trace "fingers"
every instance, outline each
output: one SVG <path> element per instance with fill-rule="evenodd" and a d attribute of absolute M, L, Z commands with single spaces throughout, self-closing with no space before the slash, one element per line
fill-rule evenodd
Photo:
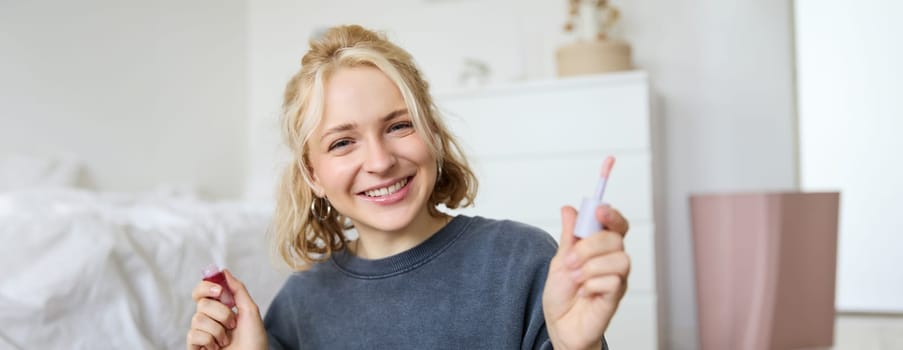
<path fill-rule="evenodd" d="M 616 275 L 605 275 L 607 276 L 597 277 L 584 282 L 578 294 L 585 297 L 594 295 L 613 296 L 620 298 L 626 291 L 626 280 Z"/>
<path fill-rule="evenodd" d="M 222 292 L 222 287 L 215 283 L 207 281 L 202 281 L 196 285 L 192 292 L 192 299 L 196 302 L 204 298 L 218 298 Z"/>
<path fill-rule="evenodd" d="M 234 297 L 236 306 L 238 307 L 240 313 L 245 312 L 252 313 L 259 316 L 259 311 L 258 307 L 251 297 L 245 286 L 241 281 L 234 277 L 228 269 L 222 271 L 224 271 L 227 281 L 227 283 Z"/>
<path fill-rule="evenodd" d="M 213 287 L 219 287 L 219 285 L 209 282 L 202 282 L 200 282 L 191 295 L 197 300 L 195 315 L 192 317 L 191 328 L 189 331 L 187 341 L 188 349 L 217 349 L 228 345 L 230 341 L 227 333 L 227 329 L 233 329 L 236 325 L 236 320 L 235 315 L 230 308 L 218 301 L 210 298 L 218 296 L 222 292 L 221 290 L 215 291 Z"/>
<path fill-rule="evenodd" d="M 198 331 L 211 336 L 209 339 L 215 340 L 215 343 L 196 344 L 208 347 L 212 345 L 218 345 L 222 347 L 228 346 L 229 342 L 229 338 L 226 332 L 226 328 L 220 323 L 204 314 L 200 313 L 196 313 L 192 319 L 192 327 L 191 332 Z M 206 341 L 207 337 L 203 337 Z"/>
<path fill-rule="evenodd" d="M 595 257 L 584 264 L 578 269 L 572 270 L 571 276 L 575 283 L 581 283 L 599 277 L 613 275 L 619 277 L 626 281 L 630 271 L 630 258 L 625 252 L 621 251 Z"/>
<path fill-rule="evenodd" d="M 574 269 L 580 267 L 587 261 L 597 256 L 619 251 L 623 252 L 624 248 L 623 236 L 617 233 L 604 231 L 585 238 L 574 244 L 573 248 L 566 261 L 568 267 Z"/>
<path fill-rule="evenodd" d="M 607 205 L 603 205 L 596 208 L 596 217 L 599 222 L 602 223 L 606 230 L 618 233 L 623 236 L 629 231 L 629 223 L 626 218 L 624 218 L 618 210 Z"/>
<path fill-rule="evenodd" d="M 220 349 L 216 342 L 214 338 L 211 334 L 195 329 L 191 329 L 187 336 L 187 348 L 191 350 L 210 349 L 208 350 Z"/>
<path fill-rule="evenodd" d="M 576 237 L 574 235 L 574 228 L 576 223 L 577 213 L 576 209 L 570 206 L 565 206 L 561 208 L 562 227 L 562 231 L 559 242 L 559 252 L 569 251 L 576 241 Z"/>
<path fill-rule="evenodd" d="M 230 329 L 235 327 L 235 315 L 229 307 L 216 300 L 204 298 L 198 301 L 196 309 L 197 310 L 196 314 L 202 314 L 229 328 Z"/>
<path fill-rule="evenodd" d="M 630 270 L 630 258 L 624 250 L 623 236 L 619 233 L 608 231 L 604 231 L 585 238 L 574 244 L 572 251 L 568 255 L 566 262 L 567 266 L 570 270 L 570 277 L 575 284 L 580 286 L 580 295 L 602 294 L 616 292 L 623 293 Z"/>

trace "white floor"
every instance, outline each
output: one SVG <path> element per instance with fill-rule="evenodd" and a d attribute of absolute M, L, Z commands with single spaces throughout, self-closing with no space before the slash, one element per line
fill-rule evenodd
<path fill-rule="evenodd" d="M 832 350 L 903 350 L 903 315 L 872 315 L 850 314 L 839 314 L 835 325 L 835 343 Z"/>

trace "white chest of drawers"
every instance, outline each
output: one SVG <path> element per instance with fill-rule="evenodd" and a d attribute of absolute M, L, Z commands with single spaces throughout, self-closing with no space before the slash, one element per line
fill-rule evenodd
<path fill-rule="evenodd" d="M 648 83 L 646 73 L 635 71 L 613 74 L 537 82 L 472 90 L 438 92 L 436 102 L 449 126 L 458 137 L 481 183 L 475 207 L 458 211 L 465 214 L 521 221 L 544 229 L 557 239 L 560 232 L 559 208 L 566 204 L 577 207 L 582 196 L 591 196 L 605 155 L 615 155 L 617 161 L 609 181 L 605 200 L 621 211 L 632 223 L 626 242 L 626 248 L 631 257 L 632 267 L 628 291 L 606 335 L 611 347 L 619 349 L 657 349 L 657 320 L 652 178 L 652 158 Z"/>

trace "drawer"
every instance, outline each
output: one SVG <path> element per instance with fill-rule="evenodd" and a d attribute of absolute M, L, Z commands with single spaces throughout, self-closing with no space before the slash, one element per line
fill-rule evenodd
<path fill-rule="evenodd" d="M 544 221 L 559 222 L 561 205 L 571 205 L 579 209 L 581 198 L 593 195 L 594 189 L 601 170 L 602 154 L 579 154 L 556 157 L 505 157 L 472 159 L 473 167 L 481 184 L 474 208 L 462 210 L 465 214 L 510 219 L 526 222 L 540 222 Z M 652 221 L 651 156 L 647 153 L 613 154 L 618 158 L 605 194 L 605 201 L 611 203 L 632 221 Z"/>
<path fill-rule="evenodd" d="M 651 294 L 628 294 L 622 300 L 616 313 L 606 332 L 606 339 L 611 349 L 622 349 L 653 350 L 658 348 L 657 316 L 657 308 L 656 297 Z"/>
<path fill-rule="evenodd" d="M 543 88 L 522 88 L 496 91 L 492 93 L 442 96 L 437 96 L 437 104 L 442 112 L 448 125 L 461 140 L 469 155 L 480 156 L 523 155 L 555 155 L 573 152 L 591 152 L 609 149 L 622 150 L 649 150 L 649 118 L 647 86 L 643 78 L 617 84 L 576 85 L 572 84 L 550 85 Z"/>

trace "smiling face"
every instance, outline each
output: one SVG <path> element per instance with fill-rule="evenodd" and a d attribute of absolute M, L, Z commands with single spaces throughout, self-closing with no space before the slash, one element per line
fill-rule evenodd
<path fill-rule="evenodd" d="M 323 119 L 310 137 L 308 155 L 313 177 L 314 192 L 321 197 L 326 197 L 337 211 L 350 218 L 361 235 L 376 233 L 402 233 L 429 230 L 437 219 L 429 214 L 427 204 L 437 176 L 437 163 L 423 139 L 415 130 L 404 100 L 395 84 L 381 71 L 371 66 L 338 69 L 325 85 L 325 105 Z"/>

